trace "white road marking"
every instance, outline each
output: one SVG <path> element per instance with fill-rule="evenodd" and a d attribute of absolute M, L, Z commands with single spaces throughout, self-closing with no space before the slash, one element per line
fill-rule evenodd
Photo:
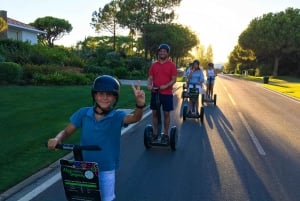
<path fill-rule="evenodd" d="M 61 177 L 60 173 L 58 173 L 51 178 L 37 187 L 20 199 L 17 201 L 29 201 L 31 200 L 45 190 L 55 183 L 61 179 Z"/>
<path fill-rule="evenodd" d="M 236 104 L 234 100 L 230 94 L 229 92 L 228 94 L 229 98 L 234 106 L 236 106 Z"/>
<path fill-rule="evenodd" d="M 259 153 L 261 155 L 265 156 L 266 154 L 264 150 L 259 141 L 255 135 L 253 131 L 248 123 L 241 112 L 238 112 L 240 118 L 243 124 L 246 128 L 251 138 L 251 139 Z M 229 98 L 234 106 L 236 106 L 236 104 L 234 100 L 230 94 L 229 92 L 228 94 L 227 88 L 223 85 L 224 90 L 227 92 Z"/>
<path fill-rule="evenodd" d="M 122 130 L 121 135 L 122 135 L 128 131 L 130 129 L 136 124 L 139 122 L 132 124 L 131 124 L 125 128 L 123 129 Z M 150 110 L 145 113 L 140 121 L 141 121 L 145 118 L 150 115 L 152 111 Z"/>
<path fill-rule="evenodd" d="M 225 85 L 223 83 L 222 85 L 225 91 L 229 97 L 229 98 L 234 106 L 236 106 L 236 104 L 234 100 L 228 91 Z"/>
<path fill-rule="evenodd" d="M 267 154 L 265 152 L 259 141 L 255 135 L 253 131 L 246 120 L 245 119 L 241 112 L 238 112 L 239 115 L 241 120 L 242 120 L 242 122 L 246 128 L 255 146 L 259 153 L 260 154 L 264 156 Z"/>

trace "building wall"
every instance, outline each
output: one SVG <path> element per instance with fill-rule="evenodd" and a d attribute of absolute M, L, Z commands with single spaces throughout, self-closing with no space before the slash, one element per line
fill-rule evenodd
<path fill-rule="evenodd" d="M 26 41 L 32 44 L 36 44 L 38 43 L 37 38 L 37 34 L 35 33 L 22 30 L 15 29 L 9 28 L 7 32 L 7 38 L 20 41 L 26 42 Z"/>
<path fill-rule="evenodd" d="M 37 38 L 37 34 L 36 33 L 26 32 L 28 31 L 23 31 L 22 34 L 22 41 L 27 41 L 31 43 L 32 44 L 37 44 L 38 42 Z"/>

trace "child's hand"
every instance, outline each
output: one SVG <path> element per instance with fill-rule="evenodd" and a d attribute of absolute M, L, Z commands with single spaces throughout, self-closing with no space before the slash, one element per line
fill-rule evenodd
<path fill-rule="evenodd" d="M 48 142 L 48 148 L 53 149 L 55 149 L 56 145 L 60 142 L 55 138 L 51 138 L 53 139 L 49 139 Z"/>
<path fill-rule="evenodd" d="M 140 89 L 140 80 L 138 80 L 137 86 L 136 88 L 132 82 L 132 86 L 131 84 L 135 97 L 137 106 L 138 105 L 139 106 L 144 106 L 145 104 L 145 95 L 144 91 Z"/>

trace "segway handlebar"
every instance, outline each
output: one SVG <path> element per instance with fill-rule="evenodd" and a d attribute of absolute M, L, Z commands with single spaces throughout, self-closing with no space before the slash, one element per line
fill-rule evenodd
<path fill-rule="evenodd" d="M 160 89 L 160 87 L 154 86 L 153 85 L 152 90 L 157 91 L 161 90 Z"/>
<path fill-rule="evenodd" d="M 63 144 L 57 144 L 55 148 L 57 149 L 73 151 L 75 150 L 80 151 L 84 150 L 87 151 L 100 151 L 102 148 L 97 145 L 84 145 L 86 146 L 71 144 L 67 144 L 61 143 Z M 48 147 L 47 143 L 44 144 Z"/>

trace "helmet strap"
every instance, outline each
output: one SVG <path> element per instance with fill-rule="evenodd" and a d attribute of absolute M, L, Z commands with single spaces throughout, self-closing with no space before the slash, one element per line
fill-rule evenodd
<path fill-rule="evenodd" d="M 99 106 L 101 105 L 98 105 L 97 102 L 93 109 L 96 114 L 101 115 L 107 115 L 112 109 L 111 108 L 108 110 L 104 110 L 104 109 Z M 102 110 L 102 112 L 98 112 L 97 109 L 97 107 Z"/>
<path fill-rule="evenodd" d="M 102 108 L 101 107 L 94 99 L 93 101 L 94 105 L 95 105 L 93 109 L 96 114 L 101 115 L 106 115 L 111 112 L 116 105 L 118 101 L 118 96 L 116 96 L 116 100 L 113 105 L 109 110 L 106 110 Z M 98 108 L 103 112 L 98 112 L 97 109 Z"/>

